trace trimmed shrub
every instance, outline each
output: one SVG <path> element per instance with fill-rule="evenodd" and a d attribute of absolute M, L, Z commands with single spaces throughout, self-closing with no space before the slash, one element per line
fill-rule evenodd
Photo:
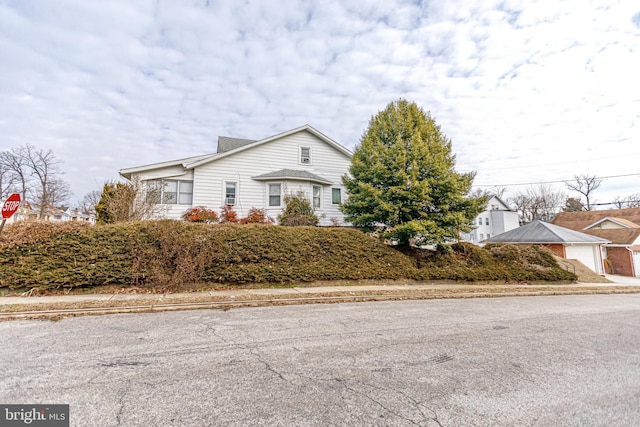
<path fill-rule="evenodd" d="M 220 222 L 225 223 L 237 223 L 239 222 L 238 215 L 234 210 L 232 205 L 226 205 L 222 207 L 221 206 L 220 221 Z"/>
<path fill-rule="evenodd" d="M 218 216 L 216 212 L 203 206 L 199 206 L 197 207 L 189 208 L 182 214 L 182 219 L 189 222 L 204 223 L 215 223 L 219 221 Z"/>
<path fill-rule="evenodd" d="M 239 221 L 243 224 L 273 224 L 274 222 L 273 218 L 267 216 L 265 209 L 260 209 L 253 207 L 249 211 L 246 218 L 243 218 Z"/>
<path fill-rule="evenodd" d="M 290 194 L 285 195 L 284 199 L 285 203 L 285 208 L 282 213 L 278 216 L 278 220 L 281 225 L 288 226 L 316 226 L 319 221 L 313 210 L 309 201 L 303 192 L 300 191 L 294 195 Z"/>

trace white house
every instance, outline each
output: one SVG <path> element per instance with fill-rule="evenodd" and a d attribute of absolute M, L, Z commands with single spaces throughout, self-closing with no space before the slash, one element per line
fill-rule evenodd
<path fill-rule="evenodd" d="M 267 214 L 275 219 L 284 207 L 284 196 L 302 191 L 309 199 L 322 225 L 344 224 L 344 217 L 338 208 L 346 196 L 341 180 L 350 167 L 352 152 L 310 126 L 306 125 L 262 140 L 254 140 L 219 137 L 216 153 L 119 170 L 120 175 L 130 180 L 135 178 L 150 185 L 158 185 L 162 190 L 161 200 L 167 209 L 163 210 L 163 217 L 177 219 L 190 207 L 205 206 L 218 212 L 222 206 L 231 205 L 240 217 L 246 216 L 251 207 L 265 209 Z"/>
<path fill-rule="evenodd" d="M 486 209 L 475 218 L 473 223 L 475 227 L 470 233 L 462 233 L 462 240 L 477 244 L 496 235 L 512 230 L 519 227 L 519 218 L 517 212 L 509 208 L 507 204 L 498 197 L 494 195 L 488 200 Z"/>

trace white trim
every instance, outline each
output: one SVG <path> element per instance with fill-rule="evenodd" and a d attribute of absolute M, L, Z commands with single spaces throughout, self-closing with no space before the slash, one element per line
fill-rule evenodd
<path fill-rule="evenodd" d="M 283 206 L 283 200 L 284 186 L 283 182 L 279 181 L 273 181 L 271 182 L 267 182 L 265 192 L 266 190 L 266 207 L 267 209 L 271 209 L 282 208 Z M 270 189 L 271 185 L 279 185 L 280 187 L 279 201 L 279 205 L 271 205 L 270 202 Z"/>
<path fill-rule="evenodd" d="M 174 176 L 179 176 L 183 174 L 187 173 L 187 164 L 190 163 L 214 156 L 217 154 L 206 154 L 182 159 L 174 160 L 151 164 L 123 169 L 119 170 L 119 174 L 126 179 L 130 179 L 133 174 L 146 171 L 165 168 L 165 167 L 176 166 L 181 166 L 186 169 L 180 174 Z"/>
<path fill-rule="evenodd" d="M 236 179 L 231 180 L 223 179 L 222 182 L 222 205 L 223 207 L 229 205 L 234 206 L 238 206 L 239 196 L 239 181 L 240 180 Z M 235 183 L 235 199 L 233 204 L 229 203 L 227 203 L 227 194 L 226 190 L 227 186 L 227 183 Z"/>
<path fill-rule="evenodd" d="M 313 151 L 311 146 L 298 145 L 298 164 L 304 166 L 308 166 L 313 165 L 313 155 L 312 151 Z M 303 157 L 302 152 L 303 149 L 308 149 L 308 161 L 303 161 Z"/>
<path fill-rule="evenodd" d="M 583 230 L 587 230 L 591 229 L 596 226 L 608 221 L 619 225 L 623 228 L 625 229 L 629 229 L 634 228 L 626 224 L 621 222 L 612 217 L 605 217 L 591 224 L 584 228 L 583 229 Z"/>
<path fill-rule="evenodd" d="M 323 186 L 319 185 L 316 185 L 312 184 L 311 193 L 311 203 L 312 209 L 316 210 L 316 209 L 320 210 L 323 206 L 323 194 L 324 190 Z M 318 206 L 315 206 L 314 202 L 315 198 L 315 193 L 314 195 L 315 188 L 319 188 L 318 202 Z"/>
<path fill-rule="evenodd" d="M 341 187 L 336 187 L 332 186 L 331 189 L 331 204 L 334 205 L 341 205 L 343 202 L 342 198 L 342 194 L 343 192 Z M 339 202 L 335 203 L 333 200 L 333 192 L 334 190 L 338 190 L 339 192 Z"/>

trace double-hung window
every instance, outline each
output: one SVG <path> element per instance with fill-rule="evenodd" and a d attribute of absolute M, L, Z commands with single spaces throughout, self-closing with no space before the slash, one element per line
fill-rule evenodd
<path fill-rule="evenodd" d="M 227 205 L 234 205 L 236 204 L 237 192 L 237 182 L 232 181 L 229 181 L 225 182 L 225 191 L 224 204 Z"/>
<path fill-rule="evenodd" d="M 309 147 L 300 147 L 300 163 L 303 164 L 311 164 L 311 148 Z"/>
<path fill-rule="evenodd" d="M 339 188 L 332 188 L 332 204 L 341 204 L 341 189 Z"/>
<path fill-rule="evenodd" d="M 269 199 L 268 204 L 269 207 L 277 207 L 281 206 L 281 184 L 277 183 L 279 184 L 269 184 L 268 186 L 269 196 L 268 194 Z"/>
<path fill-rule="evenodd" d="M 312 197 L 313 195 L 313 209 L 317 209 L 321 207 L 321 187 L 319 186 L 314 185 L 312 191 L 313 189 Z"/>
<path fill-rule="evenodd" d="M 179 181 L 178 204 L 188 205 L 192 205 L 193 195 L 193 182 L 187 181 Z"/>

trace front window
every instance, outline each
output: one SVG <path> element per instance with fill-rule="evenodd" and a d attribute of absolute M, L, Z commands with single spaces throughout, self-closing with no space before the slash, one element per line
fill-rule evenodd
<path fill-rule="evenodd" d="M 340 204 L 341 202 L 341 189 L 339 188 L 332 188 L 332 204 Z"/>
<path fill-rule="evenodd" d="M 268 203 L 270 207 L 277 207 L 281 205 L 281 184 L 269 184 L 268 189 L 269 187 L 269 203 Z"/>
<path fill-rule="evenodd" d="M 488 225 L 489 225 L 489 218 L 485 218 L 485 224 Z"/>
<path fill-rule="evenodd" d="M 313 208 L 320 208 L 321 202 L 321 187 L 319 186 L 315 186 L 314 184 L 313 189 Z"/>
<path fill-rule="evenodd" d="M 185 205 L 191 205 L 193 198 L 193 182 L 185 181 L 179 181 L 179 189 L 178 204 Z"/>
<path fill-rule="evenodd" d="M 237 183 L 235 182 L 226 182 L 225 185 L 225 199 L 224 204 L 227 205 L 236 205 Z"/>
<path fill-rule="evenodd" d="M 191 205 L 193 197 L 193 181 L 169 180 L 153 180 L 147 181 L 146 190 L 146 199 L 148 203 L 155 204 L 174 204 Z"/>
<path fill-rule="evenodd" d="M 162 204 L 177 204 L 178 181 L 170 181 L 168 180 L 163 182 L 163 187 Z"/>

